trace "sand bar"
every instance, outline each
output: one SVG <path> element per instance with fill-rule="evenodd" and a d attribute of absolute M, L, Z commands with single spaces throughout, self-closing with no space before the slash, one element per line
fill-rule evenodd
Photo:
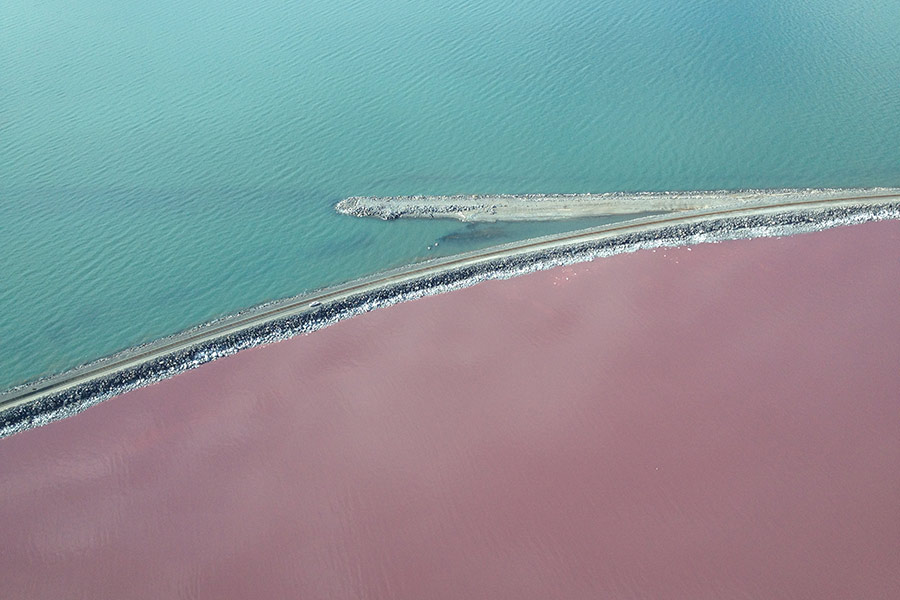
<path fill-rule="evenodd" d="M 688 210 L 694 210 L 779 202 L 785 203 L 855 197 L 874 197 L 900 194 L 900 188 L 849 188 L 819 189 L 804 189 L 662 192 L 579 194 L 517 194 L 426 196 L 357 196 L 344 199 L 335 206 L 337 212 L 351 216 L 379 218 L 385 220 L 401 218 L 449 218 L 466 222 L 477 221 L 539 221 Z"/>

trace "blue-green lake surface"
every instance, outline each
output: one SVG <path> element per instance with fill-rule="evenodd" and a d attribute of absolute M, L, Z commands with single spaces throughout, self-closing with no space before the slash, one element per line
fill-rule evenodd
<path fill-rule="evenodd" d="M 252 305 L 421 259 L 594 223 L 588 222 L 473 226 L 454 222 L 378 222 L 336 215 L 332 205 L 348 195 L 583 192 L 741 188 L 900 185 L 900 4 L 895 0 L 552 0 L 376 1 L 166 0 L 150 3 L 103 0 L 5 0 L 0 6 L 0 390 Z"/>

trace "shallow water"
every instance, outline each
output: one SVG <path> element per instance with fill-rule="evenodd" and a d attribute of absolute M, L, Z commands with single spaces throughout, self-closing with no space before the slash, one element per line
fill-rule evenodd
<path fill-rule="evenodd" d="M 0 128 L 0 388 L 272 298 L 289 295 L 439 252 L 459 251 L 495 242 L 452 223 L 388 223 L 356 221 L 333 214 L 331 205 L 348 195 L 563 192 L 755 187 L 900 185 L 900 89 L 895 76 L 900 70 L 900 6 L 892 0 L 838 2 L 831 0 L 720 2 L 553 1 L 363 2 L 259 2 L 187 0 L 135 3 L 6 0 L 0 7 L 0 59 L 3 75 Z M 550 231 L 550 226 L 504 226 L 498 241 Z"/>
<path fill-rule="evenodd" d="M 0 565 L 6 595 L 33 598 L 85 597 L 594 598 L 897 598 L 900 593 L 896 557 L 900 551 L 900 439 L 899 435 L 900 317 L 895 309 L 900 277 L 900 222 L 890 221 L 777 239 L 743 240 L 622 255 L 477 286 L 368 313 L 307 336 L 244 352 L 100 404 L 80 415 L 4 439 L 0 446 L 0 509 L 7 552 Z"/>

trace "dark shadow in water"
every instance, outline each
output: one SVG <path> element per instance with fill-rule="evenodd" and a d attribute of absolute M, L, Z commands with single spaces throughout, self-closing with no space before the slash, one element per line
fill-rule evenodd
<path fill-rule="evenodd" d="M 501 239 L 509 235 L 508 230 L 502 225 L 495 223 L 486 224 L 478 223 L 467 223 L 463 228 L 440 237 L 437 242 L 454 245 L 467 244 L 475 242 L 488 241 L 495 239 Z"/>
<path fill-rule="evenodd" d="M 480 248 L 539 236 L 559 234 L 568 231 L 576 231 L 654 215 L 663 213 L 657 212 L 649 212 L 630 215 L 622 215 L 549 221 L 484 222 L 466 223 L 437 239 L 438 245 L 445 245 L 457 251 L 455 247 L 464 247 L 469 250 L 472 246 Z"/>

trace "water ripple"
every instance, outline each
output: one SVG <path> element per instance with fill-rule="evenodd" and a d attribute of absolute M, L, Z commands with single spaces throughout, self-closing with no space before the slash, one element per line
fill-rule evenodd
<path fill-rule="evenodd" d="M 0 97 L 0 347 L 0 388 L 274 297 L 290 295 L 433 253 L 433 242 L 454 231 L 452 224 L 407 225 L 352 222 L 330 213 L 334 201 L 357 194 L 549 193 L 687 189 L 900 185 L 900 100 L 897 2 L 687 2 L 460 0 L 302 3 L 170 0 L 152 4 L 9 0 L 0 7 L 0 58 L 4 75 Z"/>

